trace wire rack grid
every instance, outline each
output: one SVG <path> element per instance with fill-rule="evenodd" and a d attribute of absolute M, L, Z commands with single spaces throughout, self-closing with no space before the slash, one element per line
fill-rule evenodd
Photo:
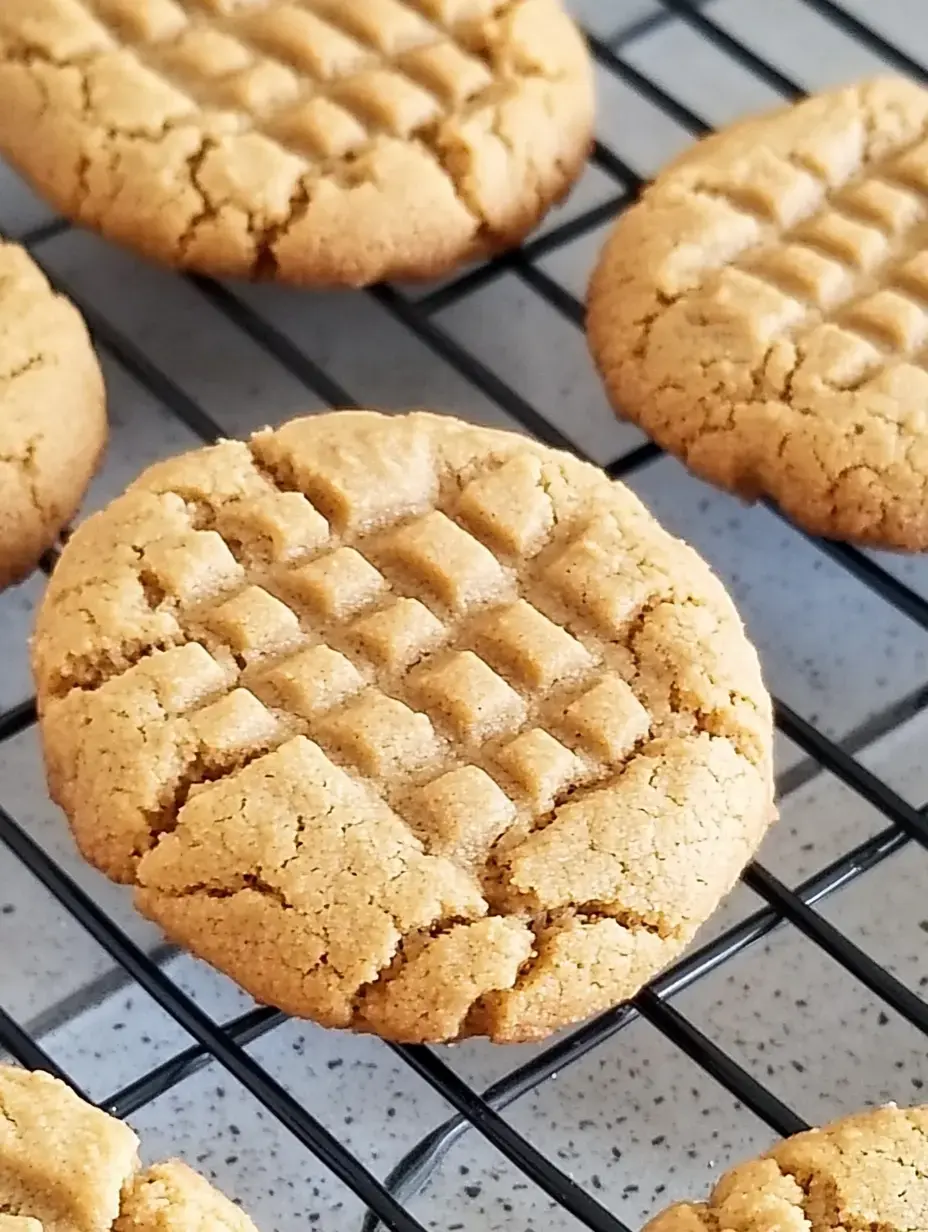
<path fill-rule="evenodd" d="M 920 1033 L 928 1033 L 928 1004 L 822 915 L 816 905 L 912 843 L 928 848 L 928 819 L 855 757 L 852 742 L 835 742 L 783 700 L 776 699 L 778 729 L 806 755 L 883 815 L 885 826 L 797 885 L 790 886 L 756 860 L 744 872 L 743 881 L 764 905 L 685 957 L 632 1000 L 565 1035 L 482 1091 L 474 1090 L 434 1048 L 387 1046 L 446 1101 L 452 1114 L 416 1144 L 385 1179 L 380 1179 L 251 1055 L 248 1045 L 282 1025 L 282 1014 L 256 1007 L 227 1022 L 216 1022 L 165 972 L 162 951 L 149 952 L 136 943 L 5 807 L 0 809 L 0 841 L 107 953 L 129 981 L 143 988 L 194 1042 L 99 1103 L 115 1115 L 126 1118 L 209 1064 L 222 1067 L 366 1205 L 365 1232 L 383 1224 L 397 1232 L 424 1232 L 408 1205 L 455 1142 L 470 1130 L 482 1135 L 535 1185 L 587 1226 L 601 1232 L 626 1232 L 626 1225 L 589 1189 L 579 1184 L 500 1115 L 508 1107 L 642 1017 L 776 1133 L 787 1135 L 805 1127 L 801 1116 L 674 1006 L 676 997 L 787 922 Z M 445 328 L 438 315 L 505 275 L 512 275 L 572 325 L 582 329 L 583 305 L 539 263 L 604 226 L 634 195 L 643 181 L 630 165 L 603 142 L 596 142 L 592 161 L 613 185 L 606 199 L 526 243 L 519 251 L 491 260 L 422 295 L 387 285 L 368 292 L 381 308 L 516 423 L 548 443 L 583 453 L 542 411 Z M 663 0 L 661 6 L 612 41 L 589 35 L 598 68 L 697 138 L 709 129 L 707 122 L 628 58 L 624 49 L 644 33 L 674 24 L 700 38 L 785 100 L 801 96 L 801 86 L 711 16 L 712 5 Z M 235 327 L 276 360 L 316 400 L 339 407 L 355 405 L 351 391 L 234 291 L 209 280 L 191 278 L 190 285 Z M 217 421 L 146 354 L 143 346 L 76 295 L 99 346 L 173 415 L 206 442 L 225 434 Z M 845 545 L 814 541 L 814 546 L 922 630 L 928 629 L 928 601 L 870 556 Z M 924 81 L 925 68 L 833 0 L 796 0 L 892 67 Z M 35 1035 L 0 1007 L 0 1047 L 24 1066 L 45 1068 L 71 1082 Z M 657 447 L 645 442 L 612 459 L 606 468 L 613 477 L 628 477 L 660 456 Z M 0 743 L 11 740 L 35 722 L 35 705 L 27 700 L 0 714 Z M 32 230 L 23 240 L 41 262 L 44 247 L 68 226 L 56 218 Z M 41 565 L 46 574 L 54 568 L 54 552 Z"/>

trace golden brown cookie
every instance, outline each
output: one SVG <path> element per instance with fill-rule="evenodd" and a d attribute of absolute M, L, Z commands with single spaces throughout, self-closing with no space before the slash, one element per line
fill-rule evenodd
<path fill-rule="evenodd" d="M 737 1166 L 722 1177 L 706 1202 L 676 1204 L 651 1221 L 643 1232 L 717 1232 L 721 1229 L 743 1232 L 822 1232 L 878 1229 L 882 1232 L 917 1232 L 928 1227 L 928 1106 L 903 1110 L 891 1105 L 847 1117 L 821 1129 L 810 1130 L 783 1141 L 763 1158 Z"/>
<path fill-rule="evenodd" d="M 589 337 L 592 350 L 618 412 L 632 419 L 700 476 L 750 499 L 769 494 L 803 527 L 816 533 L 887 547 L 928 549 L 928 90 L 900 78 L 886 78 L 830 92 L 713 135 L 666 169 L 619 221 L 605 248 L 589 289 Z"/>
<path fill-rule="evenodd" d="M 21 247 L 0 240 L 0 589 L 25 577 L 75 513 L 102 454 L 107 434 L 102 376 L 82 319 L 72 305 L 50 289 L 45 277 Z"/>
<path fill-rule="evenodd" d="M 169 1161 L 138 1173 L 138 1139 L 129 1127 L 80 1099 L 68 1086 L 47 1074 L 0 1065 L 0 1211 L 0 1227 L 5 1232 L 177 1232 L 197 1228 L 228 1232 L 256 1232 L 251 1222 L 241 1210 L 180 1161 Z"/>
<path fill-rule="evenodd" d="M 591 66 L 583 40 L 557 0 L 180 0 L 4 0 L 0 7 L 0 147 L 41 192 L 64 214 L 160 262 L 217 275 L 274 278 L 293 283 L 363 285 L 384 277 L 432 277 L 482 253 L 516 244 L 567 190 L 581 169 L 590 146 L 593 108 Z"/>
<path fill-rule="evenodd" d="M 771 712 L 755 656 L 726 592 L 694 552 L 662 531 L 632 494 L 597 469 L 518 436 L 428 414 L 342 412 L 308 418 L 158 464 L 73 535 L 49 585 L 32 648 L 49 782 L 86 857 L 113 878 L 135 884 L 138 906 L 172 937 L 234 977 L 257 998 L 328 1025 L 370 1030 L 401 1040 L 445 1040 L 482 1032 L 502 1041 L 537 1037 L 628 997 L 680 950 L 730 887 L 771 820 Z"/>

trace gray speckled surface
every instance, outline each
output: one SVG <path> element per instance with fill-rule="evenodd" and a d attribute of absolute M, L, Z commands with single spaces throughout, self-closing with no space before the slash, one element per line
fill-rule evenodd
<path fill-rule="evenodd" d="M 774 515 L 716 493 L 664 458 L 637 472 L 631 483 L 668 526 L 693 541 L 730 584 L 762 653 L 771 685 L 796 711 L 858 750 L 864 762 L 916 806 L 928 801 L 928 714 L 915 712 L 928 694 L 925 633 L 885 605 Z M 588 1056 L 512 1106 L 506 1114 L 519 1131 L 633 1227 L 671 1198 L 703 1189 L 724 1165 L 772 1142 L 773 1132 L 640 1018 Z M 925 1041 L 792 929 L 783 927 L 677 997 L 676 1008 L 803 1117 L 818 1121 L 879 1100 L 918 1101 L 928 1078 Z M 111 961 L 0 847 L 0 1002 L 21 1021 L 46 1025 L 45 1047 L 100 1101 L 191 1042 L 182 1030 L 135 986 L 111 989 Z M 320 405 L 280 363 L 248 340 L 193 286 L 80 233 L 65 233 L 40 245 L 41 260 L 81 299 L 129 336 L 146 357 L 231 434 Z M 265 1232 L 313 1224 L 340 1231 L 359 1227 L 360 1204 L 230 1077 L 211 1065 L 132 1116 L 148 1158 L 174 1153 L 203 1168 L 250 1209 Z M 419 1137 L 449 1114 L 441 1099 L 384 1045 L 288 1022 L 252 1046 L 251 1054 L 381 1177 Z M 430 404 L 488 422 L 507 423 L 505 414 L 368 297 L 235 288 L 233 292 L 359 400 L 390 407 Z M 591 455 L 604 462 L 641 441 L 636 430 L 613 420 L 587 359 L 581 335 L 511 272 L 440 314 L 439 323 Z M 776 100 L 774 90 L 678 19 L 652 24 L 658 0 L 574 0 L 576 11 L 633 66 L 711 124 Z M 910 845 L 823 904 L 824 915 L 919 994 L 928 986 L 928 854 Z M 448 1229 L 558 1232 L 572 1223 L 475 1133 L 462 1136 L 412 1208 L 426 1225 Z M 792 885 L 882 829 L 886 820 L 828 775 L 812 776 L 799 750 L 780 738 L 778 767 L 792 786 L 761 859 Z M 801 0 L 707 0 L 704 10 L 802 86 L 816 86 L 879 68 L 881 62 Z M 158 934 L 134 914 L 124 891 L 106 884 L 80 862 L 45 791 L 34 730 L 0 745 L 0 802 L 133 938 L 152 948 Z M 150 460 L 191 444 L 193 436 L 112 360 L 106 361 L 114 430 L 107 467 L 94 486 L 89 508 L 108 498 Z M 685 129 L 655 104 L 600 69 L 601 139 L 645 176 L 688 143 Z M 38 578 L 0 597 L 0 708 L 28 697 L 23 648 L 42 581 Z M 167 975 L 218 1021 L 240 1014 L 250 1003 L 229 982 L 189 958 L 174 957 Z M 499 1078 L 538 1051 L 474 1043 L 441 1052 L 444 1060 L 478 1088 Z M 600 227 L 543 258 L 539 267 L 578 298 L 605 232 Z M 15 236 L 49 220 L 49 214 L 10 172 L 0 168 L 0 227 Z M 877 19 L 914 54 L 928 57 L 928 27 L 921 0 L 882 0 Z M 612 197 L 618 186 L 593 166 L 548 228 Z M 760 900 L 741 886 L 702 932 L 705 940 L 757 909 Z M 928 593 L 928 558 L 879 560 L 922 593 Z M 842 0 L 847 11 L 877 21 L 867 0 Z"/>

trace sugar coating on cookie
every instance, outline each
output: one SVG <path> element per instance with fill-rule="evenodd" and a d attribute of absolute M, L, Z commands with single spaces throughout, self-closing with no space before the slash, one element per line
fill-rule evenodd
<path fill-rule="evenodd" d="M 209 1227 L 234 1232 L 256 1232 L 252 1223 L 243 1211 L 180 1161 L 169 1161 L 139 1172 L 138 1138 L 128 1126 L 84 1101 L 64 1083 L 44 1073 L 0 1065 L 0 1207 L 16 1214 L 0 1214 L 0 1232 L 133 1232 L 182 1232 L 193 1227 Z"/>
<path fill-rule="evenodd" d="M 400 1040 L 445 1040 L 478 1033 L 505 1040 L 535 1038 L 622 1000 L 677 954 L 730 887 L 771 820 L 771 710 L 756 660 L 729 597 L 697 555 L 662 530 L 632 494 L 593 467 L 519 436 L 424 413 L 341 412 L 316 416 L 159 463 L 73 535 L 50 582 L 32 646 L 49 783 L 86 857 L 111 877 L 135 885 L 137 904 L 172 937 L 231 975 L 260 1000 L 328 1025 L 369 1030 Z"/>
<path fill-rule="evenodd" d="M 516 244 L 570 187 L 590 150 L 593 109 L 592 72 L 584 42 L 558 0 L 229 0 L 203 4 L 168 0 L 141 5 L 135 0 L 43 0 L 40 16 L 33 0 L 4 0 L 0 8 L 0 148 L 62 213 L 158 261 L 208 273 L 320 285 L 363 285 L 381 278 L 433 276 L 479 254 Z"/>
<path fill-rule="evenodd" d="M 928 1107 L 901 1109 L 891 1105 L 849 1116 L 824 1128 L 801 1133 L 782 1142 L 762 1158 L 734 1167 L 719 1180 L 706 1202 L 675 1204 L 649 1222 L 643 1232 L 714 1232 L 718 1229 L 737 1229 L 741 1232 L 766 1232 L 773 1228 L 787 1232 L 827 1232 L 834 1229 L 878 1229 L 882 1232 L 907 1232 L 928 1227 Z"/>
<path fill-rule="evenodd" d="M 101 372 L 82 319 L 72 304 L 55 293 L 24 248 L 0 239 L 0 589 L 25 577 L 75 514 L 100 459 L 106 438 L 105 400 Z"/>
<path fill-rule="evenodd" d="M 903 549 L 928 548 L 928 203 L 928 90 L 901 78 L 884 78 L 825 93 L 709 137 L 668 167 L 619 221 L 605 248 L 588 293 L 590 346 L 618 412 L 634 420 L 700 476 L 749 498 L 770 495 L 804 528 L 824 535 Z"/>

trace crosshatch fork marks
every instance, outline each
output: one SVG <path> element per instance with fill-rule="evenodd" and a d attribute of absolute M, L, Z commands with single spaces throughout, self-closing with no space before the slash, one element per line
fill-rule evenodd
<path fill-rule="evenodd" d="M 681 947 L 770 821 L 770 712 L 755 660 L 727 597 L 696 556 L 661 532 L 630 495 L 587 466 L 510 436 L 435 418 L 343 414 L 294 422 L 278 431 L 157 466 L 128 495 L 76 533 L 54 572 L 35 647 L 51 782 L 86 855 L 114 878 L 137 883 L 140 903 L 166 930 L 249 986 L 249 970 L 280 972 L 258 995 L 333 1025 L 366 1025 L 399 1039 L 478 1033 L 525 1039 L 587 1009 L 590 992 L 604 1005 Z M 268 961 L 243 966 L 220 940 L 256 927 Z M 470 971 L 453 998 L 430 999 L 444 969 Z M 147 768 L 127 789 L 112 757 Z M 603 968 L 594 988 L 572 974 L 592 960 Z M 101 590 L 98 560 L 116 550 L 115 571 Z M 348 882 L 328 863 L 354 850 Z M 239 925 L 202 931 L 195 921 L 222 917 Z M 668 816 L 658 833 L 647 822 L 656 810 Z M 83 621 L 88 605 L 97 613 L 89 638 Z"/>

